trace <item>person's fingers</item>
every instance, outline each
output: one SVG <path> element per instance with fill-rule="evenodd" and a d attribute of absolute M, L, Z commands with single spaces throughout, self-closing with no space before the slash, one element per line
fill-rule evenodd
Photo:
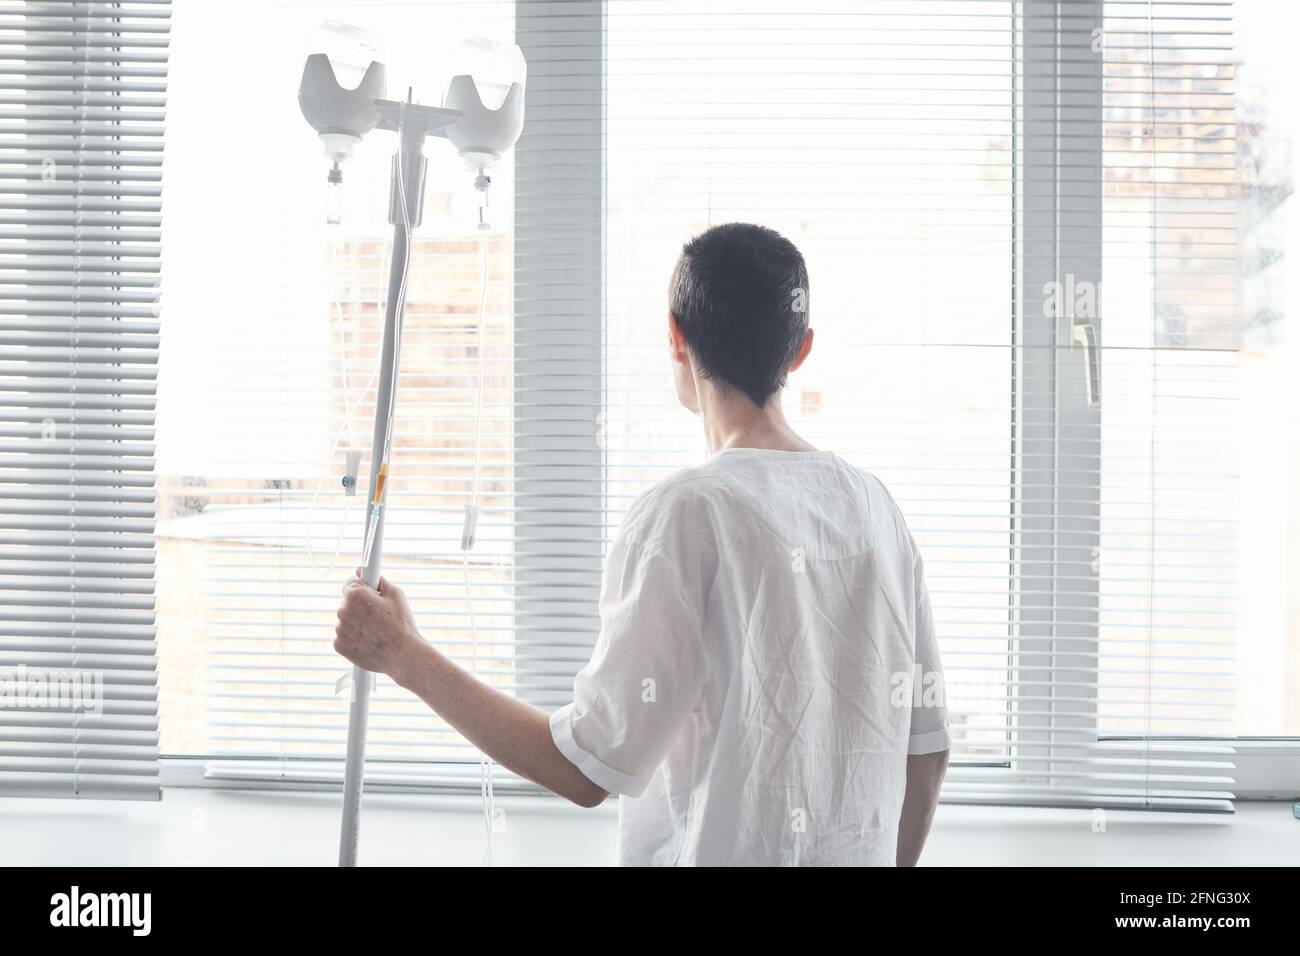
<path fill-rule="evenodd" d="M 403 590 L 398 586 L 381 576 L 379 583 L 379 592 L 382 597 L 393 600 L 402 610 L 409 610 L 409 603 Z"/>
<path fill-rule="evenodd" d="M 370 590 L 364 581 L 354 578 L 345 581 L 342 591 L 345 599 L 355 592 L 364 592 Z"/>

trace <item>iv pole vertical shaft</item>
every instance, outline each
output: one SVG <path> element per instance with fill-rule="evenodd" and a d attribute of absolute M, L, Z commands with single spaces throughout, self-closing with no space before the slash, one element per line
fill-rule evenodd
<path fill-rule="evenodd" d="M 408 236 L 406 226 L 396 225 L 394 235 L 388 297 L 382 340 L 381 361 L 371 455 L 368 504 L 365 527 L 369 529 L 372 512 L 377 506 L 372 497 L 383 458 L 398 357 L 396 353 L 399 302 Z M 368 723 L 368 711 L 372 674 L 354 665 L 352 672 L 352 693 L 349 711 L 342 822 L 339 856 L 339 866 L 354 866 L 357 855 L 362 776 Z M 362 570 L 362 578 L 369 587 L 378 587 L 383 549 L 384 516 L 382 512 L 377 518 L 369 560 Z"/>
<path fill-rule="evenodd" d="M 399 130 L 400 148 L 394 159 L 389 218 L 394 230 L 389 282 L 382 341 L 368 492 L 367 529 L 377 504 L 374 497 L 381 464 L 385 463 L 386 445 L 400 363 L 399 346 L 411 229 L 420 223 L 426 162 L 422 152 L 423 131 L 416 139 Z M 350 701 L 339 853 L 339 867 L 355 866 L 358 852 L 362 786 L 372 674 L 354 665 L 352 673 L 352 696 Z M 372 588 L 378 588 L 383 550 L 384 510 L 377 517 L 369 559 L 361 571 L 364 582 Z"/>

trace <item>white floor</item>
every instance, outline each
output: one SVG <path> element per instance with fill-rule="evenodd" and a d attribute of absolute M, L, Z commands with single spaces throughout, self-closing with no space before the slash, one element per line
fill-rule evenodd
<path fill-rule="evenodd" d="M 336 794 L 169 788 L 160 804 L 15 800 L 0 801 L 0 865 L 333 865 L 336 853 L 339 799 Z M 1233 816 L 1188 815 L 1109 812 L 1102 832 L 1096 832 L 1091 811 L 940 806 L 924 865 L 1300 865 L 1300 820 L 1293 818 L 1289 802 L 1242 802 Z M 366 796 L 361 853 L 362 865 L 480 864 L 484 847 L 484 828 L 477 798 L 376 795 Z M 497 801 L 504 812 L 504 830 L 494 835 L 494 865 L 603 865 L 613 863 L 617 814 L 613 801 L 596 810 L 582 810 L 549 800 L 514 797 Z"/>

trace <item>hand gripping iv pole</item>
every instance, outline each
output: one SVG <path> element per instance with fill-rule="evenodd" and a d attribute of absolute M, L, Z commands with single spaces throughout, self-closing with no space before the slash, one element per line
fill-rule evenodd
<path fill-rule="evenodd" d="M 406 283 L 410 260 L 411 230 L 421 223 L 427 160 L 422 149 L 427 136 L 445 136 L 478 171 L 515 144 L 523 124 L 523 87 L 514 82 L 497 110 L 484 108 L 471 75 L 454 76 L 445 101 L 459 108 L 432 108 L 412 102 L 409 92 L 405 103 L 383 99 L 384 67 L 373 61 L 355 89 L 341 88 L 326 54 L 312 54 L 306 61 L 298 98 L 305 118 L 317 130 L 333 163 L 328 182 L 337 185 L 341 180 L 339 161 L 348 157 L 363 135 L 376 127 L 398 133 L 398 152 L 393 156 L 388 219 L 394 233 L 383 331 L 370 466 L 369 496 L 362 564 L 362 580 L 372 588 L 378 587 L 381 572 L 386 488 L 389 480 Z M 352 670 L 339 857 L 339 866 L 355 866 L 358 851 L 362 786 L 370 698 L 374 675 L 354 666 Z"/>

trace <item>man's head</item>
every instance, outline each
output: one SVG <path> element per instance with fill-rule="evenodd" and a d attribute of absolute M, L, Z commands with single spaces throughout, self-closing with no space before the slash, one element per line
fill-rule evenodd
<path fill-rule="evenodd" d="M 812 342 L 808 322 L 808 274 L 802 255 L 792 243 L 773 230 L 753 224 L 731 223 L 712 227 L 685 244 L 670 285 L 670 338 L 679 400 L 692 411 L 700 410 L 694 375 L 711 382 L 725 394 L 737 390 L 761 409 L 784 385 L 788 373 L 802 363 Z"/>

